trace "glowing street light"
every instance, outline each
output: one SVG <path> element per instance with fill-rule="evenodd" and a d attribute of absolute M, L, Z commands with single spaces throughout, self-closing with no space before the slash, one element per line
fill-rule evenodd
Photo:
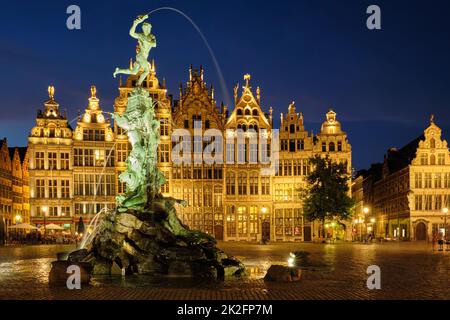
<path fill-rule="evenodd" d="M 21 215 L 18 214 L 15 216 L 16 224 L 20 223 L 22 219 Z"/>

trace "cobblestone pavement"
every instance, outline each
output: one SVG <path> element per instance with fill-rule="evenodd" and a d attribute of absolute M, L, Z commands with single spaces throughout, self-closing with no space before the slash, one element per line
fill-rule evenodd
<path fill-rule="evenodd" d="M 354 244 L 298 244 L 291 243 L 263 245 L 244 243 L 219 243 L 220 247 L 243 261 L 251 273 L 249 279 L 229 281 L 222 283 L 206 283 L 184 279 L 171 279 L 159 280 L 143 277 L 132 277 L 96 278 L 91 281 L 91 286 L 72 291 L 65 288 L 52 288 L 48 286 L 48 274 L 50 270 L 50 264 L 57 252 L 72 250 L 71 246 L 0 247 L 0 299 L 152 299 L 189 300 L 203 299 L 208 300 L 257 300 L 366 299 L 450 299 L 449 273 L 450 269 L 450 252 L 433 252 L 429 245 L 414 243 Z M 289 252 L 298 250 L 310 252 L 309 262 L 304 266 L 302 280 L 295 283 L 267 283 L 261 280 L 270 264 L 286 264 Z M 381 269 L 381 290 L 368 290 L 366 286 L 367 275 L 366 270 L 369 265 L 378 265 Z"/>

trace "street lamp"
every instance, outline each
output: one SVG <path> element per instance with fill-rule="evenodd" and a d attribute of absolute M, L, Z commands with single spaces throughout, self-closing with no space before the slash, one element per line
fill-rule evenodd
<path fill-rule="evenodd" d="M 22 218 L 20 214 L 18 214 L 15 216 L 16 224 L 19 224 L 21 222 Z"/>

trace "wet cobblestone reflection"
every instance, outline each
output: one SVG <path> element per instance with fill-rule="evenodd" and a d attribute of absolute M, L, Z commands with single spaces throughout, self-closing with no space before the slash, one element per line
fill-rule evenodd
<path fill-rule="evenodd" d="M 450 299 L 449 273 L 450 269 L 450 252 L 433 252 L 430 245 L 413 243 L 389 243 L 372 245 L 354 244 L 295 244 L 291 243 L 263 245 L 243 243 L 219 243 L 220 248 L 242 260 L 248 269 L 249 277 L 240 281 L 212 282 L 178 278 L 156 279 L 151 277 L 135 276 L 122 278 L 121 276 L 93 278 L 90 286 L 77 291 L 71 291 L 65 288 L 52 288 L 48 286 L 48 274 L 50 270 L 50 264 L 57 252 L 73 250 L 70 246 L 0 247 L 0 299 L 229 299 L 233 300 L 246 299 Z M 265 283 L 262 279 L 271 264 L 286 264 L 290 251 L 305 251 L 310 253 L 307 259 L 302 265 L 303 273 L 302 281 L 295 283 Z M 381 269 L 382 290 L 371 291 L 366 288 L 366 270 L 369 265 L 378 265 Z"/>

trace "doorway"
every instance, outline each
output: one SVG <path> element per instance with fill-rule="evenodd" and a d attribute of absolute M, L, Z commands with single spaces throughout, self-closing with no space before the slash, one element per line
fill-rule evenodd
<path fill-rule="evenodd" d="M 427 240 L 427 228 L 425 223 L 423 222 L 419 222 L 416 226 L 416 240 L 419 241 L 423 241 Z"/>

